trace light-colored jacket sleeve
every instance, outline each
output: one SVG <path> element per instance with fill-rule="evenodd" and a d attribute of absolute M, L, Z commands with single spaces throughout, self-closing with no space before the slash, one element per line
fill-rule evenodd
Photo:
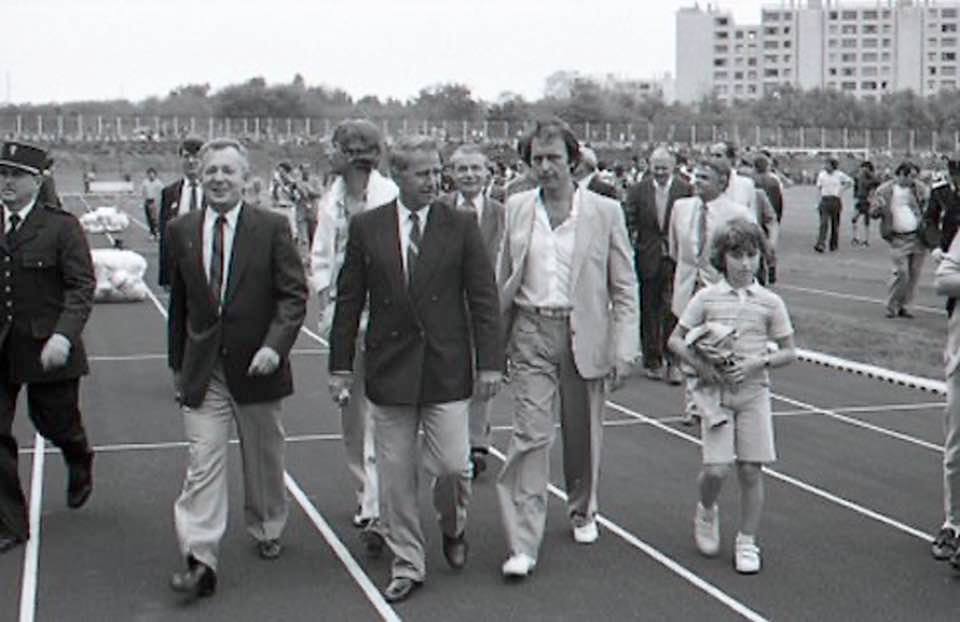
<path fill-rule="evenodd" d="M 610 234 L 610 250 L 608 258 L 608 285 L 611 302 L 611 315 L 613 322 L 612 338 L 616 353 L 616 363 L 631 363 L 638 357 L 640 351 L 638 286 L 635 268 L 634 254 L 625 222 L 623 211 L 618 208 L 612 211 L 614 221 Z"/>
<path fill-rule="evenodd" d="M 334 274 L 336 255 L 335 243 L 336 239 L 336 216 L 332 192 L 328 192 L 321 200 L 317 212 L 317 223 L 310 253 L 310 287 L 315 294 L 330 288 L 335 278 Z"/>

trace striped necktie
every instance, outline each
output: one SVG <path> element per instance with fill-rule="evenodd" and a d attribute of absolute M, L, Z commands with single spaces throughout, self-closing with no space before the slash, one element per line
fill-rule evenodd
<path fill-rule="evenodd" d="M 224 268 L 224 249 L 223 245 L 224 229 L 226 222 L 226 218 L 220 214 L 216 219 L 213 230 L 213 234 L 211 247 L 210 274 L 209 282 L 212 299 L 219 305 L 222 300 L 223 268 Z"/>
<path fill-rule="evenodd" d="M 418 212 L 411 212 L 409 218 L 411 225 L 407 249 L 407 269 L 408 285 L 412 283 L 416 265 L 420 252 L 421 238 L 420 218 Z"/>

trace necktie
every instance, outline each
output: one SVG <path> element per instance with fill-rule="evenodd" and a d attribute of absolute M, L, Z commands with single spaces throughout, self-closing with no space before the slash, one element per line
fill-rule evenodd
<path fill-rule="evenodd" d="M 6 235 L 7 242 L 11 245 L 15 243 L 16 235 L 17 228 L 21 221 L 21 217 L 16 213 L 12 213 L 9 219 L 10 228 Z"/>
<path fill-rule="evenodd" d="M 216 218 L 213 233 L 209 281 L 212 297 L 219 304 L 221 300 L 221 295 L 223 279 L 224 254 L 223 243 L 223 232 L 226 221 L 225 217 L 221 215 Z"/>
<path fill-rule="evenodd" d="M 195 180 L 191 180 L 189 184 L 189 191 L 190 195 L 188 203 L 188 211 L 191 212 L 195 210 L 197 206 L 196 203 L 196 196 L 197 184 Z"/>
<path fill-rule="evenodd" d="M 700 203 L 698 219 L 697 232 L 698 237 L 697 242 L 697 254 L 698 262 L 702 264 L 707 246 L 707 207 L 705 203 L 701 201 Z"/>
<path fill-rule="evenodd" d="M 420 220 L 418 212 L 411 212 L 409 219 L 411 224 L 409 239 L 407 250 L 407 269 L 408 285 L 412 282 L 416 264 L 420 252 L 421 238 Z"/>

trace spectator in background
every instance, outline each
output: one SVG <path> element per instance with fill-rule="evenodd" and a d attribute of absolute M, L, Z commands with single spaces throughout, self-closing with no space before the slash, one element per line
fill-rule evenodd
<path fill-rule="evenodd" d="M 757 212 L 757 203 L 756 187 L 752 178 L 738 174 L 736 167 L 739 163 L 735 145 L 727 141 L 712 144 L 708 152 L 711 159 L 721 162 L 729 172 L 729 178 L 726 185 L 722 190 L 722 195 L 734 202 L 746 206 L 753 212 Z"/>
<path fill-rule="evenodd" d="M 888 294 L 886 306 L 886 318 L 900 317 L 909 319 L 914 317 L 909 308 L 915 297 L 927 251 L 919 233 L 930 192 L 916 178 L 920 170 L 913 162 L 903 161 L 895 170 L 895 178 L 879 185 L 874 194 L 874 201 L 870 216 L 881 219 L 880 228 L 881 237 L 890 245 L 893 268 L 892 277 L 888 284 Z"/>
<path fill-rule="evenodd" d="M 166 241 L 166 225 L 180 214 L 202 209 L 203 203 L 203 192 L 199 182 L 200 162 L 197 155 L 204 142 L 197 137 L 187 137 L 182 141 L 178 151 L 183 172 L 183 176 L 162 189 L 159 216 L 158 284 L 166 288 L 170 287 L 169 263 Z"/>
<path fill-rule="evenodd" d="M 243 197 L 245 202 L 252 207 L 257 208 L 262 207 L 262 202 L 263 180 L 258 176 L 250 176 L 243 190 Z"/>
<path fill-rule="evenodd" d="M 819 253 L 824 253 L 829 228 L 829 251 L 836 251 L 838 247 L 840 216 L 842 205 L 841 195 L 844 190 L 853 186 L 853 180 L 845 173 L 838 169 L 839 164 L 837 159 L 831 157 L 826 160 L 825 167 L 817 176 L 816 182 L 820 195 L 820 200 L 818 205 L 819 223 L 818 235 L 814 250 Z"/>
<path fill-rule="evenodd" d="M 960 225 L 960 159 L 948 159 L 947 164 L 948 177 L 937 183 L 932 187 L 927 213 L 928 220 L 935 226 L 939 228 L 941 233 L 940 248 L 944 251 L 948 250 Z"/>
<path fill-rule="evenodd" d="M 777 223 L 781 222 L 784 208 L 783 185 L 779 177 L 770 170 L 770 162 L 768 158 L 761 154 L 754 159 L 754 182 L 757 188 L 763 191 L 766 195 L 776 215 Z"/>
<path fill-rule="evenodd" d="M 159 180 L 156 169 L 151 167 L 146 170 L 146 178 L 142 183 L 141 189 L 143 201 L 144 214 L 151 237 L 155 240 L 158 238 L 158 226 L 157 222 L 159 213 L 159 209 L 163 187 L 163 182 Z"/>
<path fill-rule="evenodd" d="M 91 164 L 89 169 L 83 173 L 83 186 L 85 195 L 91 193 L 91 187 L 92 183 L 96 180 L 96 165 Z"/>
<path fill-rule="evenodd" d="M 505 190 L 505 197 L 508 198 L 514 194 L 535 188 L 537 185 L 536 177 L 526 163 L 529 159 L 530 141 L 529 136 L 524 136 L 517 142 L 517 149 L 520 159 L 516 164 L 517 169 L 517 173 L 507 184 Z"/>
<path fill-rule="evenodd" d="M 755 204 L 757 221 L 763 231 L 765 243 L 761 254 L 757 276 L 757 280 L 762 286 L 776 281 L 776 250 L 779 238 L 779 221 L 775 210 L 765 190 L 755 185 Z M 757 174 L 752 161 L 743 159 L 737 174 L 750 179 L 755 179 Z"/>
<path fill-rule="evenodd" d="M 614 186 L 602 180 L 598 174 L 599 170 L 597 157 L 594 151 L 588 147 L 582 146 L 580 150 L 580 159 L 573 172 L 573 177 L 579 186 L 588 190 L 619 201 L 620 195 Z"/>
<path fill-rule="evenodd" d="M 869 246 L 870 213 L 870 201 L 874 191 L 881 183 L 876 174 L 872 162 L 864 161 L 860 165 L 854 181 L 854 214 L 852 220 L 852 246 Z M 863 220 L 863 239 L 859 235 L 859 220 Z"/>
<path fill-rule="evenodd" d="M 672 362 L 672 358 L 666 350 L 666 342 L 675 325 L 676 319 L 671 310 L 671 302 L 675 264 L 669 255 L 668 234 L 673 206 L 678 199 L 692 196 L 694 190 L 682 177 L 675 173 L 675 160 L 670 152 L 661 146 L 650 155 L 651 173 L 628 189 L 624 205 L 627 223 L 634 243 L 636 270 L 640 283 L 640 322 L 644 372 L 648 378 L 678 384 L 683 380 L 680 371 Z"/>
<path fill-rule="evenodd" d="M 295 178 L 292 165 L 286 161 L 282 161 L 277 164 L 271 180 L 270 195 L 273 207 L 280 210 L 283 215 L 288 219 L 294 241 L 298 241 L 298 233 L 296 207 L 302 197 L 302 192 Z"/>
<path fill-rule="evenodd" d="M 299 191 L 299 196 L 295 206 L 296 213 L 297 237 L 301 245 L 309 247 L 314 236 L 317 224 L 317 202 L 322 194 L 322 187 L 319 181 L 319 177 L 311 174 L 309 163 L 301 163 L 298 168 L 299 178 L 296 183 Z"/>

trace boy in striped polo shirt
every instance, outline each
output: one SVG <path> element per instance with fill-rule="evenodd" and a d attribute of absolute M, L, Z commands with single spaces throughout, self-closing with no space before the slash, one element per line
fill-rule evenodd
<path fill-rule="evenodd" d="M 720 387 L 721 405 L 732 415 L 726 423 L 713 426 L 705 420 L 701 421 L 703 467 L 698 478 L 699 498 L 695 518 L 695 541 L 702 555 L 713 556 L 719 552 L 720 540 L 717 498 L 732 464 L 736 463 L 740 486 L 741 524 L 736 538 L 734 562 L 737 572 L 748 574 L 759 572 L 761 564 L 760 553 L 755 538 L 761 515 L 764 496 L 762 466 L 776 460 L 767 368 L 785 366 L 796 358 L 792 325 L 784 303 L 779 296 L 756 282 L 755 276 L 764 244 L 763 233 L 758 224 L 737 217 L 717 231 L 711 246 L 710 262 L 725 276 L 722 280 L 698 291 L 683 311 L 669 342 L 671 350 L 696 370 L 702 387 Z M 709 322 L 723 324 L 735 329 L 734 362 L 718 368 L 685 343 L 686 333 Z M 780 348 L 769 353 L 767 343 L 773 340 Z"/>

